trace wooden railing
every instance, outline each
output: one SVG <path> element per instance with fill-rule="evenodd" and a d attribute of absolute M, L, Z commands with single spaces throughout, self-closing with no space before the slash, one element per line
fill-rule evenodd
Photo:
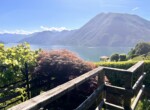
<path fill-rule="evenodd" d="M 112 68 L 106 67 L 99 67 L 82 75 L 55 88 L 41 94 L 31 99 L 24 102 L 9 109 L 10 110 L 37 110 L 44 107 L 45 106 L 56 100 L 60 97 L 79 86 L 93 77 L 98 76 L 98 83 L 99 85 L 97 89 L 82 103 L 74 110 L 88 110 L 95 102 L 97 105 L 98 106 L 94 108 L 97 110 L 101 110 L 103 108 L 113 110 L 111 109 L 120 110 L 135 110 L 136 107 L 138 102 L 139 101 L 144 89 L 144 87 L 142 84 L 144 78 L 146 74 L 145 72 L 144 74 L 144 62 L 139 62 L 127 70 L 121 69 Z M 118 74 L 122 76 L 122 79 L 124 83 L 120 87 L 115 85 L 111 84 L 111 80 L 109 83 L 105 82 L 105 76 L 107 76 L 107 74 L 109 79 L 109 72 L 111 74 L 113 73 Z M 122 105 L 119 105 L 113 103 L 115 102 L 110 102 L 108 98 L 107 99 L 107 94 L 111 94 L 117 94 L 121 96 L 122 96 Z M 131 100 L 134 99 L 133 101 Z"/>
<path fill-rule="evenodd" d="M 40 88 L 47 87 L 45 88 L 50 89 L 46 86 L 51 83 L 51 80 L 49 80 L 50 75 L 45 77 L 44 76 L 35 78 L 34 79 L 28 78 L 31 77 L 29 73 L 28 74 L 28 70 L 27 63 L 25 65 L 25 69 L 23 70 L 21 70 L 24 76 L 24 79 L 11 83 L 3 85 L 4 86 L 0 86 L 0 94 L 3 94 L 0 97 L 0 110 L 5 110 L 13 105 L 15 105 L 21 102 L 23 102 L 37 95 L 39 95 L 39 93 L 38 89 L 42 89 Z M 17 91 L 20 89 L 22 91 Z"/>

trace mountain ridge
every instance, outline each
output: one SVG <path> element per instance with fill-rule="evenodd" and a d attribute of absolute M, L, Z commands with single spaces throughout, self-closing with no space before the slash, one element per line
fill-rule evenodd
<path fill-rule="evenodd" d="M 107 13 L 109 14 L 100 14 L 95 17 L 82 27 L 80 28 L 76 34 L 77 35 L 72 36 L 72 38 L 77 38 L 76 36 L 83 36 L 79 38 L 77 42 L 78 43 L 83 45 L 91 46 L 131 46 L 135 45 L 138 41 L 142 41 L 143 39 L 143 35 L 145 36 L 150 34 L 150 26 L 150 22 L 141 18 L 139 16 L 135 15 L 112 13 Z M 145 28 L 145 24 L 146 24 L 146 29 L 143 29 L 143 27 L 140 27 L 144 25 Z M 81 32 L 85 32 L 84 34 L 80 34 Z M 149 24 L 148 26 L 146 23 L 148 22 Z M 72 42 L 74 42 L 75 39 L 73 39 Z M 145 30 L 144 31 L 140 32 L 141 30 Z M 147 40 L 145 37 L 144 40 Z M 150 41 L 150 37 L 148 40 Z M 84 42 L 84 44 L 83 44 L 83 40 Z M 121 42 L 124 41 L 124 43 Z M 89 39 L 87 40 L 84 39 Z M 138 36 L 137 34 L 138 32 Z M 142 39 L 141 37 L 142 35 Z M 90 44 L 89 42 L 90 40 Z"/>
<path fill-rule="evenodd" d="M 78 46 L 90 46 L 94 47 L 101 46 L 111 46 L 113 47 L 118 46 L 122 47 L 124 46 L 126 47 L 133 46 L 137 43 L 143 41 L 150 41 L 150 21 L 146 20 L 142 18 L 137 15 L 133 15 L 125 13 L 100 13 L 93 18 L 88 22 L 80 28 L 76 30 L 67 31 L 67 30 L 59 32 L 44 31 L 35 33 L 18 41 L 20 43 L 25 42 L 29 42 L 30 44 L 45 45 L 59 45 Z"/>

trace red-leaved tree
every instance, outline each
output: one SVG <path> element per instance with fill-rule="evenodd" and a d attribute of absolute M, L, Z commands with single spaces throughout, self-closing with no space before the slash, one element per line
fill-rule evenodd
<path fill-rule="evenodd" d="M 37 67 L 36 67 L 32 76 L 33 77 L 35 78 L 42 77 L 40 78 L 45 77 L 49 78 L 51 87 L 47 89 L 50 89 L 66 82 L 87 72 L 95 68 L 95 66 L 93 63 L 85 61 L 80 58 L 75 54 L 67 50 L 53 50 L 51 51 L 42 51 L 37 59 Z M 59 106 L 64 106 L 60 108 L 70 109 L 72 109 L 75 107 L 84 100 L 86 99 L 87 95 L 88 95 L 93 92 L 93 91 L 97 86 L 95 78 L 93 78 L 88 81 L 73 91 L 68 95 L 68 94 L 61 98 L 60 99 L 59 101 L 57 100 L 58 105 L 54 106 L 56 107 L 49 106 L 50 109 L 55 108 L 55 109 Z M 69 108 L 68 108 L 68 104 L 70 105 Z M 70 97 L 69 99 L 67 98 Z M 39 80 L 38 82 L 40 82 Z M 65 100 L 65 104 L 64 102 Z M 70 99 L 72 100 L 69 100 Z"/>
<path fill-rule="evenodd" d="M 37 59 L 38 63 L 36 68 L 35 69 L 33 76 L 33 77 L 46 76 L 51 77 L 52 81 L 53 79 L 54 86 L 61 84 L 76 77 L 89 71 L 96 67 L 95 66 L 93 63 L 85 61 L 80 58 L 75 54 L 67 50 L 53 50 L 48 52 L 46 51 L 42 51 Z"/>

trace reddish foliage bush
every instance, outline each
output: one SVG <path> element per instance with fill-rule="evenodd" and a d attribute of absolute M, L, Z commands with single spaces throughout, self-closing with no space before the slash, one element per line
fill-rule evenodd
<path fill-rule="evenodd" d="M 93 69 L 96 66 L 93 63 L 87 62 L 83 60 L 78 57 L 73 53 L 69 51 L 65 50 L 52 50 L 54 51 L 45 52 L 47 51 L 42 51 L 37 59 L 38 60 L 38 64 L 36 68 L 35 69 L 34 73 L 34 77 L 39 76 L 49 76 L 53 77 L 53 80 L 54 78 L 56 83 L 57 81 L 57 85 L 60 84 L 61 84 L 82 74 Z"/>
<path fill-rule="evenodd" d="M 50 89 L 66 82 L 74 78 L 91 70 L 95 68 L 95 66 L 93 63 L 87 62 L 81 59 L 75 54 L 69 51 L 65 50 L 52 50 L 54 51 L 45 52 L 47 51 L 42 51 L 37 59 L 38 63 L 37 67 L 36 67 L 34 72 L 33 77 L 41 77 L 42 80 L 42 77 L 49 77 L 50 81 L 50 88 L 46 88 L 49 89 Z M 58 100 L 56 105 L 54 104 L 53 107 L 50 105 L 51 106 L 47 108 L 54 108 L 56 109 L 58 107 L 64 108 L 66 110 L 70 110 L 74 108 L 80 103 L 87 98 L 87 97 L 97 86 L 97 84 L 95 78 L 91 78 L 89 81 L 83 84 L 79 87 L 74 90 L 68 94 L 67 94 Z M 70 105 L 69 107 L 67 106 Z M 40 82 L 39 80 L 38 82 Z M 69 100 L 70 99 L 72 100 Z"/>

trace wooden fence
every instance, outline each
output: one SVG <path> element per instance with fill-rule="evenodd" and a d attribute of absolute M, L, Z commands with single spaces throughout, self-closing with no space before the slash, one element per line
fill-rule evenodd
<path fill-rule="evenodd" d="M 135 110 L 135 109 L 140 98 L 144 90 L 144 85 L 142 85 L 144 77 L 145 77 L 146 73 L 144 73 L 144 62 L 139 62 L 127 70 L 114 68 L 104 67 L 99 67 L 80 76 L 74 79 L 56 87 L 57 88 L 52 89 L 37 96 L 28 100 L 9 109 L 10 110 L 37 110 L 44 107 L 49 104 L 61 97 L 90 79 L 90 78 L 94 77 L 98 77 L 98 83 L 99 85 L 97 89 L 82 103 L 74 110 L 87 110 L 94 104 L 96 104 L 95 110 L 108 109 L 113 110 Z M 113 82 L 111 82 L 111 78 L 112 72 L 114 76 L 116 73 L 116 77 L 122 77 L 119 84 L 113 85 Z M 111 98 L 107 95 L 114 95 L 116 99 L 112 101 L 111 102 Z M 120 101 L 122 102 L 119 104 L 115 104 L 115 100 L 121 100 Z M 105 76 L 107 76 L 109 80 L 109 82 L 105 82 Z"/>
<path fill-rule="evenodd" d="M 26 63 L 25 65 L 25 71 L 23 73 L 25 77 L 24 79 L 16 82 L 5 85 L 1 87 L 0 88 L 0 94 L 2 94 L 4 95 L 0 97 L 0 110 L 2 109 L 4 110 L 13 105 L 16 105 L 18 103 L 23 102 L 31 98 L 36 95 L 40 95 L 37 93 L 35 95 L 35 92 L 36 90 L 45 86 L 50 83 L 49 77 L 48 76 L 46 77 L 33 78 L 35 79 L 28 78 L 31 76 L 28 73 L 28 68 Z M 18 90 L 19 88 L 24 89 L 24 93 L 19 92 L 21 91 L 16 92 L 17 88 Z M 33 90 L 34 94 L 32 92 Z"/>

